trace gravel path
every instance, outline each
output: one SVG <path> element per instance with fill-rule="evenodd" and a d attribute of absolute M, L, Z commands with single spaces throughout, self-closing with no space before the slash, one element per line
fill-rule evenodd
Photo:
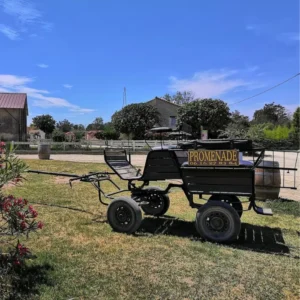
<path fill-rule="evenodd" d="M 96 155 L 74 154 L 51 154 L 51 159 L 60 161 L 81 162 L 86 162 L 105 163 L 103 155 Z M 283 187 L 280 192 L 280 197 L 293 200 L 300 201 L 300 191 L 299 193 L 300 185 L 300 156 L 299 154 L 297 165 L 298 170 L 296 175 L 296 184 L 298 190 L 284 189 Z M 275 152 L 274 156 L 274 160 L 279 162 L 279 165 L 283 168 L 285 160 L 285 167 L 295 167 L 295 163 L 297 154 L 295 153 L 285 153 L 285 159 L 283 159 L 283 152 Z M 132 155 L 131 160 L 132 164 L 136 166 L 143 167 L 146 159 L 146 155 Z M 283 181 L 283 175 L 284 177 L 285 185 L 293 185 L 294 181 L 294 172 L 287 173 L 287 171 L 281 171 L 282 183 Z M 23 154 L 18 156 L 19 158 L 24 159 L 38 159 L 38 154 Z M 271 152 L 266 152 L 265 160 L 273 160 L 273 156 Z M 251 160 L 251 158 L 244 157 L 244 159 Z"/>

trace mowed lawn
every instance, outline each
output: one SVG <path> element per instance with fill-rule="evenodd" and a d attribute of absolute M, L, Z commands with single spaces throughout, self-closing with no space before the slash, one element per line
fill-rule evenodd
<path fill-rule="evenodd" d="M 300 268 L 299 239 L 300 203 L 292 201 L 260 203 L 273 209 L 274 217 L 259 216 L 252 211 L 244 212 L 242 230 L 239 241 L 229 245 L 222 245 L 201 241 L 194 227 L 195 209 L 191 209 L 183 193 L 179 190 L 170 193 L 171 205 L 166 217 L 160 218 L 145 217 L 141 227 L 135 235 L 129 235 L 113 232 L 106 220 L 106 207 L 98 202 L 96 190 L 88 183 L 74 183 L 71 189 L 66 178 L 33 174 L 26 174 L 26 180 L 21 186 L 8 188 L 3 192 L 26 198 L 39 211 L 39 219 L 45 223 L 44 229 L 37 234 L 32 234 L 25 243 L 37 257 L 29 263 L 35 271 L 32 289 L 36 294 L 33 299 L 265 299 L 299 299 L 299 280 Z M 100 164 L 27 160 L 29 167 L 33 169 L 82 174 L 92 171 L 108 170 L 107 166 Z M 127 183 L 116 178 L 116 182 L 125 188 Z M 106 183 L 102 185 L 108 192 L 114 189 Z M 164 181 L 152 185 L 165 186 Z M 30 298 L 25 294 L 24 299 Z"/>

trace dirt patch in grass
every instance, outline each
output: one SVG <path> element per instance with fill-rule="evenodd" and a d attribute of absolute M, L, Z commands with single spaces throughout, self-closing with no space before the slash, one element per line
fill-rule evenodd
<path fill-rule="evenodd" d="M 69 182 L 70 178 L 66 177 L 63 177 L 59 176 L 54 178 L 56 179 L 54 180 L 55 184 L 69 184 Z"/>

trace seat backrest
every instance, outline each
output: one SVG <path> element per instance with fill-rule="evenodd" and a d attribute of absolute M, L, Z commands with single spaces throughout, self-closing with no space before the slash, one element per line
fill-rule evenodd
<path fill-rule="evenodd" d="M 144 171 L 143 176 L 143 180 L 147 180 L 151 181 L 171 179 L 180 179 L 181 177 L 178 163 L 175 156 L 175 152 L 171 150 L 165 149 L 159 150 L 153 150 L 149 152 L 147 157 Z"/>
<path fill-rule="evenodd" d="M 131 179 L 137 177 L 138 170 L 130 164 L 127 158 L 126 151 L 124 150 L 104 150 L 104 157 L 105 161 L 110 168 L 122 179 L 126 180 Z"/>

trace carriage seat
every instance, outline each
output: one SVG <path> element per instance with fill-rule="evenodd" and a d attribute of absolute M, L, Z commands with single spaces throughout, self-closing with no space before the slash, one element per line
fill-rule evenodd
<path fill-rule="evenodd" d="M 137 180 L 141 178 L 142 176 L 140 170 L 131 165 L 127 158 L 126 151 L 124 150 L 106 150 L 108 149 L 104 150 L 104 157 L 105 161 L 107 164 L 121 179 L 126 180 Z"/>

